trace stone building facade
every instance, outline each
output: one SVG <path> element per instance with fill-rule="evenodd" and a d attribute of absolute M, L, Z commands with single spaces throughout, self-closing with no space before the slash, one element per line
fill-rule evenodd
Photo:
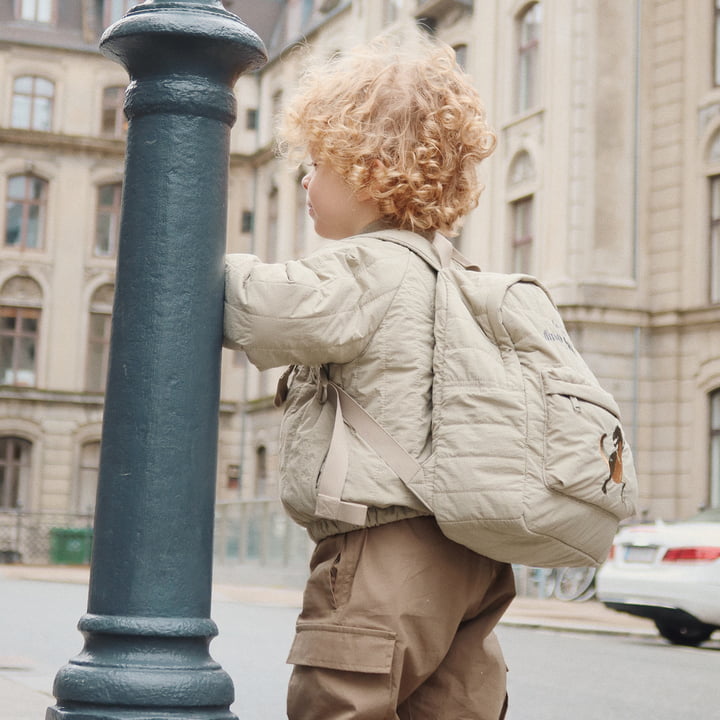
<path fill-rule="evenodd" d="M 282 261 L 311 251 L 320 245 L 306 214 L 300 172 L 274 157 L 273 120 L 294 84 L 305 53 L 324 57 L 404 21 L 415 20 L 457 49 L 458 62 L 473 76 L 499 138 L 497 151 L 481 170 L 486 190 L 458 240 L 462 250 L 490 270 L 532 272 L 551 289 L 581 352 L 620 404 L 633 444 L 642 485 L 642 507 L 647 517 L 682 518 L 704 504 L 720 504 L 720 45 L 717 33 L 720 3 L 715 0 L 381 0 L 229 0 L 224 4 L 263 36 L 271 56 L 265 68 L 238 80 L 238 118 L 231 142 L 228 250 L 254 252 L 267 261 Z M 125 127 L 122 108 L 126 71 L 98 54 L 99 33 L 133 4 L 123 0 L 15 0 L 0 4 L 0 192 L 6 203 L 0 218 L 0 510 L 87 512 L 94 502 L 122 183 Z M 275 497 L 278 412 L 271 403 L 278 371 L 259 373 L 240 354 L 224 350 L 217 484 L 219 502 Z"/>

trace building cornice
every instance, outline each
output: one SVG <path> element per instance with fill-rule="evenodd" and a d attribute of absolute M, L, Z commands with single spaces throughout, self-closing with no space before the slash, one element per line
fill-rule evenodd
<path fill-rule="evenodd" d="M 37 147 L 42 149 L 76 153 L 80 151 L 95 154 L 122 157 L 125 152 L 125 140 L 118 138 L 110 138 L 87 136 L 82 136 L 43 132 L 23 129 L 0 127 L 0 144 L 13 145 L 20 145 L 28 147 Z"/>
<path fill-rule="evenodd" d="M 1 386 L 0 391 L 0 400 L 16 400 L 24 402 L 50 403 L 72 405 L 79 405 L 96 409 L 101 408 L 104 404 L 104 393 L 47 390 L 25 387 Z"/>
<path fill-rule="evenodd" d="M 559 305 L 559 309 L 565 323 L 581 325 L 603 325 L 617 327 L 637 327 L 655 330 L 699 329 L 704 327 L 713 328 L 720 327 L 720 305 L 710 305 L 692 308 L 655 311 L 638 308 L 627 308 L 591 305 Z"/>
<path fill-rule="evenodd" d="M 45 403 L 82 406 L 94 409 L 102 409 L 104 405 L 105 393 L 95 392 L 81 392 L 50 390 L 28 387 L 0 386 L 0 401 L 15 401 Z M 238 407 L 237 402 L 221 401 L 219 407 L 219 413 L 224 414 L 236 414 Z"/>

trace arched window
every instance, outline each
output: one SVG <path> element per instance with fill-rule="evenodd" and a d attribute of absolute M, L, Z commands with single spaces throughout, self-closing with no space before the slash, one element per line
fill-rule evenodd
<path fill-rule="evenodd" d="M 86 372 L 86 390 L 93 392 L 101 392 L 105 389 L 110 346 L 111 318 L 114 290 L 113 285 L 103 285 L 94 292 L 90 305 L 87 361 Z"/>
<path fill-rule="evenodd" d="M 100 441 L 90 441 L 83 444 L 80 449 L 77 487 L 75 501 L 77 513 L 93 514 L 95 508 L 100 455 Z"/>
<path fill-rule="evenodd" d="M 0 290 L 0 385 L 27 386 L 36 386 L 36 361 L 42 298 L 41 287 L 30 277 L 16 276 L 9 279 Z"/>
<path fill-rule="evenodd" d="M 521 113 L 533 108 L 539 101 L 540 60 L 540 42 L 542 22 L 542 4 L 538 2 L 526 7 L 517 19 L 516 74 L 515 111 Z"/>
<path fill-rule="evenodd" d="M 715 507 L 720 506 L 720 390 L 715 390 L 710 396 L 710 463 L 709 494 L 710 506 Z"/>
<path fill-rule="evenodd" d="M 101 123 L 101 134 L 113 137 L 123 137 L 127 129 L 127 122 L 124 112 L 125 87 L 121 86 L 104 87 L 102 98 Z"/>
<path fill-rule="evenodd" d="M 49 132 L 52 128 L 52 116 L 54 92 L 54 83 L 42 77 L 30 76 L 23 76 L 15 79 L 13 85 L 11 120 L 11 127 L 25 129 Z"/>
<path fill-rule="evenodd" d="M 20 438 L 4 436 L 0 438 L 0 509 L 12 509 L 17 507 L 22 500 L 25 489 L 29 481 L 31 449 L 31 443 Z"/>
<path fill-rule="evenodd" d="M 534 180 L 536 175 L 534 165 L 530 155 L 527 151 L 523 150 L 516 155 L 511 163 L 508 180 L 511 187 L 519 185 L 526 182 Z"/>
<path fill-rule="evenodd" d="M 122 189 L 122 183 L 112 183 L 99 186 L 97 194 L 96 225 L 94 248 L 94 255 L 100 257 L 116 257 L 119 235 Z"/>
<path fill-rule="evenodd" d="M 9 176 L 7 188 L 5 246 L 21 249 L 42 249 L 43 245 L 48 182 L 31 174 Z"/>

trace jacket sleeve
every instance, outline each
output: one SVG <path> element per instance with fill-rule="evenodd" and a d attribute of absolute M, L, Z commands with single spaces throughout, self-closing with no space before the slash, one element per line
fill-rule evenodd
<path fill-rule="evenodd" d="M 404 248 L 388 243 L 373 247 L 344 242 L 334 242 L 330 247 L 301 260 L 266 265 L 253 255 L 235 254 L 226 256 L 225 271 L 224 333 L 226 346 L 244 350 L 251 362 L 261 370 L 292 363 L 313 366 L 329 363 L 345 363 L 357 357 L 363 350 L 383 318 L 407 270 L 410 255 Z"/>

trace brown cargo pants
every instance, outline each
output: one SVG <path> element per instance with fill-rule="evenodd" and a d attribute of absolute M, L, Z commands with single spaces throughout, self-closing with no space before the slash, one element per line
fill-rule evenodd
<path fill-rule="evenodd" d="M 506 711 L 506 666 L 493 629 L 514 596 L 514 581 L 511 567 L 477 554 L 447 539 L 431 517 L 420 517 L 331 537 L 319 542 L 313 554 L 303 604 L 288 662 L 295 665 L 289 684 L 287 707 L 289 720 L 502 720 Z"/>

